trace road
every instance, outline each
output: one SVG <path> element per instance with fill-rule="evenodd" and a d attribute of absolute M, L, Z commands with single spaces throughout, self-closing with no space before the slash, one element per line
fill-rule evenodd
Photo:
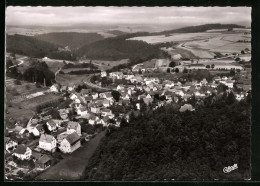
<path fill-rule="evenodd" d="M 61 71 L 62 68 L 59 68 L 55 73 L 55 81 L 57 82 L 56 78 L 57 74 Z"/>
<path fill-rule="evenodd" d="M 65 159 L 62 160 L 52 167 L 48 169 L 37 177 L 36 176 L 36 180 L 79 180 L 83 178 L 84 176 L 84 172 L 86 168 L 88 165 L 89 160 L 92 156 L 96 150 L 101 140 L 105 135 L 106 131 L 102 131 L 102 132 L 96 135 L 93 139 L 83 146 L 71 154 Z"/>
<path fill-rule="evenodd" d="M 93 74 L 89 75 L 85 80 L 84 83 L 89 86 L 93 88 L 104 90 L 111 91 L 111 89 L 102 87 L 94 84 L 92 82 L 91 84 L 91 79 L 93 75 L 100 75 L 98 74 Z"/>
<path fill-rule="evenodd" d="M 16 59 L 21 63 L 19 63 L 16 65 L 10 66 L 9 69 L 12 68 L 16 67 L 23 64 L 25 62 L 21 59 L 24 59 L 28 57 L 23 57 L 19 59 Z"/>

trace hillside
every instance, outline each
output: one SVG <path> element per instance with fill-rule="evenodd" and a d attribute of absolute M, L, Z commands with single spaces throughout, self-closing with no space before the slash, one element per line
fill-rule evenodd
<path fill-rule="evenodd" d="M 118 30 L 109 30 L 111 31 L 107 31 L 107 33 L 113 34 L 117 36 L 127 34 L 129 33 Z"/>
<path fill-rule="evenodd" d="M 53 59 L 68 60 L 75 60 L 76 58 L 75 54 L 69 51 L 59 51 L 58 48 L 59 46 L 45 41 L 39 40 L 31 36 L 17 35 L 7 35 L 6 38 L 6 48 L 7 52 L 20 54 L 25 55 L 31 57 L 41 58 L 45 57 L 45 56 Z"/>
<path fill-rule="evenodd" d="M 211 29 L 221 29 L 238 28 L 245 28 L 244 26 L 233 24 L 203 24 L 205 25 L 194 26 L 184 27 L 179 29 L 169 30 L 161 32 L 152 33 L 152 35 L 171 34 L 172 33 L 189 33 L 204 32 Z"/>
<path fill-rule="evenodd" d="M 47 55 L 49 53 L 55 51 L 57 51 L 58 46 L 52 44 L 44 41 L 39 40 L 35 38 L 29 36 L 19 35 L 7 35 L 6 38 L 6 48 L 7 52 L 13 52 L 19 54 L 21 54 L 33 57 L 43 57 Z"/>
<path fill-rule="evenodd" d="M 159 57 L 162 52 L 159 48 L 159 47 L 148 44 L 145 42 L 141 41 L 137 41 L 125 40 L 126 36 L 124 34 L 123 36 L 119 36 L 114 38 L 108 38 L 82 47 L 77 51 L 79 56 L 84 56 L 89 59 L 110 60 L 126 59 L 133 58 L 155 58 Z"/>
<path fill-rule="evenodd" d="M 90 161 L 89 166 L 86 170 L 86 180 L 194 180 L 201 180 L 226 179 L 233 180 L 250 178 L 250 98 L 245 101 L 237 102 L 233 94 L 225 94 L 214 103 L 212 97 L 205 99 L 204 106 L 197 106 L 195 111 L 192 112 L 188 111 L 180 113 L 177 106 L 172 105 L 166 106 L 154 111 L 149 110 L 142 112 L 142 116 L 138 116 L 130 115 L 130 123 L 122 122 L 120 128 L 111 128 L 102 142 L 95 154 Z M 223 173 L 223 168 L 227 166 L 237 163 L 240 168 L 227 174 Z"/>
<path fill-rule="evenodd" d="M 62 46 L 63 47 L 69 46 L 72 49 L 76 49 L 81 47 L 85 45 L 87 45 L 100 40 L 104 39 L 105 38 L 101 35 L 96 33 L 86 33 L 68 32 L 57 32 L 53 33 L 50 33 L 33 36 L 36 38 L 40 40 L 48 42 L 53 44 Z"/>

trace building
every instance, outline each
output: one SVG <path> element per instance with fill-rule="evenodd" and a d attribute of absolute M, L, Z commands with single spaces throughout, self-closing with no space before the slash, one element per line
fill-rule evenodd
<path fill-rule="evenodd" d="M 23 144 L 19 145 L 18 145 L 13 154 L 15 156 L 19 159 L 22 160 L 28 160 L 30 159 L 32 154 L 32 150 L 28 147 Z"/>
<path fill-rule="evenodd" d="M 51 166 L 51 160 L 49 156 L 45 154 L 42 156 L 38 158 L 40 159 L 36 160 L 35 164 L 35 168 L 39 170 L 44 170 Z"/>
<path fill-rule="evenodd" d="M 57 126 L 53 119 L 49 120 L 48 120 L 46 124 L 49 131 L 55 131 L 57 128 Z"/>
<path fill-rule="evenodd" d="M 10 152 L 11 151 L 16 149 L 18 145 L 18 143 L 10 138 L 9 137 L 5 137 L 5 147 L 6 151 Z"/>
<path fill-rule="evenodd" d="M 81 145 L 80 143 L 80 139 L 79 135 L 75 132 L 71 134 L 70 134 L 65 138 L 61 141 L 59 149 L 64 153 L 71 153 L 78 149 Z"/>
<path fill-rule="evenodd" d="M 106 77 L 107 76 L 107 72 L 105 71 L 101 71 L 101 77 Z"/>
<path fill-rule="evenodd" d="M 56 93 L 58 93 L 60 89 L 60 85 L 56 84 L 54 84 L 50 87 L 50 91 Z"/>
<path fill-rule="evenodd" d="M 51 135 L 46 134 L 42 134 L 39 141 L 39 148 L 40 148 L 46 151 L 55 152 L 57 144 L 57 142 L 55 138 Z"/>
<path fill-rule="evenodd" d="M 76 132 L 80 137 L 81 135 L 81 125 L 77 122 L 69 121 L 67 127 L 67 134 L 70 134 Z"/>

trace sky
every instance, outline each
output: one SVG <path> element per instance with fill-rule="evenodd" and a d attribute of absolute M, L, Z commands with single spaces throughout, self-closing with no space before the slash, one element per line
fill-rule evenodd
<path fill-rule="evenodd" d="M 190 26 L 204 24 L 208 23 L 239 24 L 246 26 L 250 26 L 251 22 L 251 7 L 6 7 L 6 25 L 31 25 L 46 26 L 66 26 L 86 24 L 163 24 L 175 24 L 181 26 Z"/>

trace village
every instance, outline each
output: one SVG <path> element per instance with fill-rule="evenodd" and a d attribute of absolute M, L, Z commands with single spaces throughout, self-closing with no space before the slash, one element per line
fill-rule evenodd
<path fill-rule="evenodd" d="M 225 69 L 228 73 L 221 76 L 216 75 L 209 81 L 205 78 L 199 81 L 191 78 L 187 79 L 176 75 L 184 72 L 186 68 L 187 72 L 203 73 L 208 70 L 204 65 L 181 63 L 177 66 L 175 66 L 171 72 L 171 76 L 176 78 L 170 80 L 166 78 L 151 76 L 151 68 L 146 68 L 141 64 L 132 66 L 132 69 L 122 69 L 121 71 L 111 72 L 102 71 L 97 75 L 93 75 L 101 81 L 91 79 L 91 86 L 81 85 L 81 89 L 74 85 L 67 86 L 56 83 L 52 85 L 47 91 L 32 94 L 31 97 L 36 97 L 45 93 L 62 96 L 62 102 L 66 103 L 63 108 L 55 107 L 57 108 L 49 107 L 38 110 L 25 127 L 20 126 L 18 122 L 14 129 L 7 129 L 7 135 L 5 138 L 6 148 L 6 176 L 10 179 L 24 179 L 25 175 L 32 179 L 55 164 L 86 144 L 97 134 L 112 127 L 116 128 L 120 126 L 122 122 L 129 122 L 131 115 L 137 116 L 145 110 L 149 108 L 154 110 L 166 105 L 170 105 L 174 104 L 178 106 L 179 112 L 194 111 L 197 105 L 203 104 L 203 99 L 209 96 L 232 92 L 237 100 L 245 99 L 251 89 L 242 88 L 236 80 L 238 77 L 245 78 L 242 72 L 244 68 L 238 65 Z M 166 59 L 155 60 L 155 67 L 163 72 L 168 73 L 165 69 L 169 68 L 169 61 Z M 115 87 L 102 87 L 102 79 L 110 80 Z M 53 117 L 53 109 L 59 114 Z M 221 70 L 214 66 L 215 70 Z"/>

